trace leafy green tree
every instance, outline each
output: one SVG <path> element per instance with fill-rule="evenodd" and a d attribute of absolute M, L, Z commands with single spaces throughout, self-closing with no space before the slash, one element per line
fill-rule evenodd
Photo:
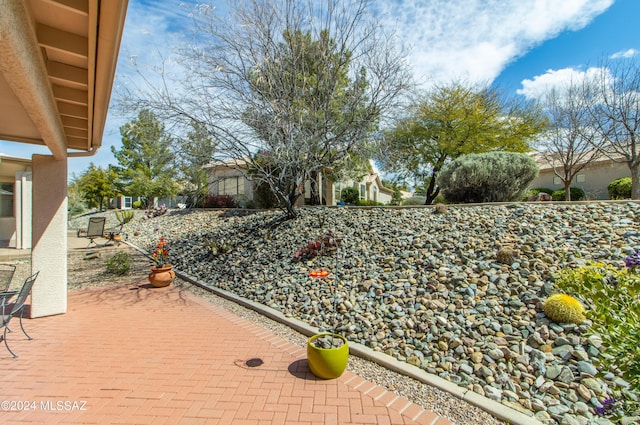
<path fill-rule="evenodd" d="M 152 203 L 154 197 L 168 197 L 176 195 L 178 188 L 175 182 L 176 172 L 174 164 L 174 156 L 170 148 L 172 140 L 165 131 L 165 127 L 157 118 L 154 113 L 148 110 L 141 110 L 136 118 L 121 127 L 122 145 L 121 149 L 110 148 L 120 166 L 116 167 L 120 182 L 124 194 L 132 196 L 142 196 L 146 198 L 148 207 Z"/>
<path fill-rule="evenodd" d="M 104 169 L 91 163 L 86 171 L 83 172 L 78 178 L 74 180 L 74 184 L 78 191 L 89 206 L 98 206 L 101 211 L 104 205 L 104 201 L 116 195 L 116 181 L 117 177 L 111 168 Z"/>
<path fill-rule="evenodd" d="M 203 167 L 213 161 L 216 149 L 216 144 L 204 125 L 194 121 L 192 124 L 192 129 L 187 134 L 186 138 L 180 139 L 177 142 L 176 158 L 184 181 L 183 186 L 183 191 L 187 196 L 187 204 L 189 207 L 200 206 L 208 192 L 208 177 L 206 172 Z"/>
<path fill-rule="evenodd" d="M 503 150 L 517 152 L 525 152 L 529 150 L 529 141 L 546 127 L 546 119 L 539 109 L 532 103 L 520 103 L 514 99 L 504 98 L 498 89 L 487 87 L 478 88 L 455 82 L 447 85 L 437 85 L 411 107 L 409 116 L 398 121 L 394 128 L 384 132 L 379 144 L 379 162 L 385 170 L 397 173 L 404 177 L 417 182 L 425 181 L 426 204 L 430 204 L 438 195 L 439 189 L 436 183 L 438 173 L 447 162 L 466 154 Z"/>

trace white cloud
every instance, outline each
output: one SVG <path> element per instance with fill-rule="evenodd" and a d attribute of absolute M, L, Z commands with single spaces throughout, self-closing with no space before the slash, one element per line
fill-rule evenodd
<path fill-rule="evenodd" d="M 602 77 L 611 78 L 606 69 L 595 67 L 591 67 L 585 70 L 581 70 L 573 68 L 567 68 L 556 70 L 549 70 L 544 74 L 536 76 L 531 79 L 526 79 L 522 81 L 522 89 L 517 90 L 518 94 L 523 95 L 528 99 L 536 99 L 541 98 L 544 93 L 552 89 L 561 90 L 572 82 L 578 82 L 587 79 L 592 79 Z"/>
<path fill-rule="evenodd" d="M 616 52 L 610 56 L 610 59 L 615 59 L 630 58 L 635 56 L 639 53 L 638 50 L 632 48 L 625 51 Z"/>
<path fill-rule="evenodd" d="M 432 79 L 436 81 L 447 81 L 453 78 L 464 78 L 472 82 L 492 82 L 509 63 L 524 55 L 527 51 L 567 30 L 579 30 L 587 25 L 612 4 L 614 0 L 541 0 L 537 1 L 529 0 L 395 0 L 376 5 L 377 12 L 385 15 L 386 25 L 396 28 L 399 36 L 412 48 L 410 60 L 419 79 Z"/>

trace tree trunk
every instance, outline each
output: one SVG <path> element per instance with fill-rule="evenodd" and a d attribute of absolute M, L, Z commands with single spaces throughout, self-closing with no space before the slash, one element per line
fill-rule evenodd
<path fill-rule="evenodd" d="M 565 180 L 564 183 L 565 196 L 564 200 L 567 201 L 571 201 L 571 194 L 570 190 L 571 186 L 571 180 Z"/>
<path fill-rule="evenodd" d="M 440 189 L 438 186 L 437 188 L 435 183 L 436 179 L 437 170 L 435 168 L 433 169 L 429 184 L 425 194 L 426 198 L 425 205 L 430 205 L 435 199 L 438 196 Z"/>
<path fill-rule="evenodd" d="M 289 194 L 284 200 L 285 204 L 286 218 L 289 219 L 294 219 L 298 216 L 296 209 L 296 203 L 298 199 L 301 195 L 297 188 L 290 192 Z"/>
<path fill-rule="evenodd" d="M 639 170 L 640 172 L 639 161 L 634 163 L 629 163 L 629 167 L 631 172 L 632 185 L 631 198 L 634 199 L 640 199 L 640 181 Z"/>
<path fill-rule="evenodd" d="M 436 178 L 438 173 L 441 169 L 445 162 L 447 158 L 446 154 L 442 153 L 436 162 L 432 170 L 429 185 L 426 191 L 426 200 L 425 205 L 429 205 L 433 202 L 440 192 L 440 188 L 436 186 Z"/>
<path fill-rule="evenodd" d="M 310 198 L 309 205 L 321 205 L 318 183 L 318 171 L 313 171 L 310 175 Z"/>

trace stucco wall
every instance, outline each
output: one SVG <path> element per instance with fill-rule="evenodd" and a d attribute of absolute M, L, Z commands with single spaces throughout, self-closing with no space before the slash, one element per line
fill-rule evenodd
<path fill-rule="evenodd" d="M 575 176 L 571 186 L 580 188 L 585 191 L 586 199 L 609 199 L 607 187 L 611 181 L 618 178 L 630 176 L 630 171 L 625 163 L 615 163 L 611 161 L 604 161 L 585 167 L 578 175 L 584 176 L 584 181 L 579 181 Z M 535 188 L 542 187 L 556 190 L 565 188 L 562 182 L 554 183 L 555 175 L 551 169 L 540 170 L 539 176 L 531 183 L 530 187 Z"/>
<path fill-rule="evenodd" d="M 53 156 L 33 155 L 33 226 L 32 271 L 40 273 L 33 287 L 31 307 L 31 317 L 38 317 L 65 313 L 67 308 L 67 161 L 54 160 Z"/>

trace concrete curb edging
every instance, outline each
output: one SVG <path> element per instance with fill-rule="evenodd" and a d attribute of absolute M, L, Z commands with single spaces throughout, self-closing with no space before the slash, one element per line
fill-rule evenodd
<path fill-rule="evenodd" d="M 400 361 L 393 357 L 383 353 L 375 351 L 361 344 L 349 341 L 349 353 L 374 362 L 384 367 L 444 391 L 485 411 L 495 417 L 514 425 L 544 425 L 540 421 L 514 409 L 444 379 L 436 375 L 431 374 L 415 366 Z M 287 317 L 277 310 L 264 305 L 241 297 L 229 291 L 205 285 L 194 277 L 174 269 L 176 276 L 198 287 L 256 312 L 278 322 L 288 326 L 294 330 L 308 337 L 318 333 L 318 329 L 295 318 Z M 149 254 L 137 246 L 125 241 L 125 243 L 149 258 Z"/>

